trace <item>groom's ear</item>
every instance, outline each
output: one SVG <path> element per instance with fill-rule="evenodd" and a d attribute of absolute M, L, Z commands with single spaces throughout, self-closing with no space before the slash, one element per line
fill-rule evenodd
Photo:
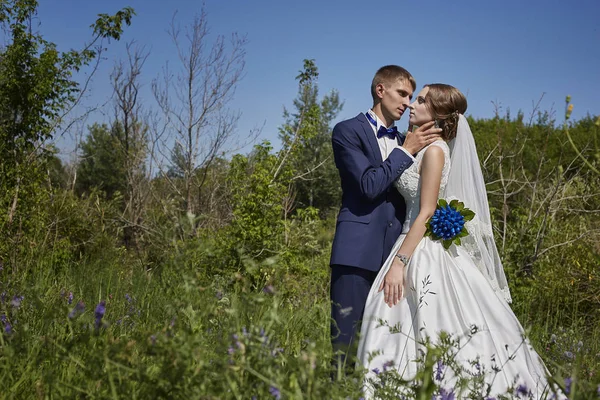
<path fill-rule="evenodd" d="M 375 88 L 375 92 L 378 98 L 381 100 L 383 96 L 383 92 L 385 91 L 385 86 L 382 84 L 384 83 L 378 83 Z"/>

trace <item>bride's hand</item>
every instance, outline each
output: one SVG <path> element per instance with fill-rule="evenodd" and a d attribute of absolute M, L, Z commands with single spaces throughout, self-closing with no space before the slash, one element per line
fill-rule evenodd
<path fill-rule="evenodd" d="M 395 257 L 379 288 L 378 292 L 384 291 L 384 301 L 390 307 L 397 304 L 400 300 L 402 298 L 403 292 L 404 270 L 405 266 L 402 261 Z"/>

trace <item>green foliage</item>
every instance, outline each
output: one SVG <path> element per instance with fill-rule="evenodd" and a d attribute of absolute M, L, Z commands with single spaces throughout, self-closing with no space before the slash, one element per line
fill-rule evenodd
<path fill-rule="evenodd" d="M 108 198 L 112 198 L 116 195 L 125 193 L 127 185 L 127 181 L 126 156 L 122 150 L 118 136 L 119 125 L 114 125 L 110 128 L 105 124 L 101 125 L 96 123 L 89 127 L 89 134 L 81 145 L 81 160 L 78 167 L 76 186 L 78 193 L 89 193 L 95 188 L 99 189 L 106 193 Z"/>
<path fill-rule="evenodd" d="M 187 166 L 189 162 L 186 158 L 185 152 L 181 143 L 175 143 L 171 156 L 171 165 L 167 173 L 168 176 L 172 178 L 183 178 L 185 175 L 186 166 Z"/>
<path fill-rule="evenodd" d="M 333 91 L 318 101 L 318 70 L 313 60 L 304 60 L 304 69 L 296 78 L 299 82 L 299 91 L 294 103 L 295 113 L 284 110 L 285 123 L 280 129 L 280 138 L 282 142 L 284 151 L 289 151 L 290 163 L 295 172 L 293 187 L 296 193 L 295 204 L 300 207 L 315 207 L 323 213 L 329 212 L 338 207 L 341 200 L 341 189 L 339 183 L 339 175 L 334 163 L 331 142 L 332 123 L 342 109 L 343 105 L 339 98 L 338 91 Z"/>
<path fill-rule="evenodd" d="M 575 143 L 571 136 L 569 127 L 567 122 L 570 118 L 574 106 L 570 103 L 571 97 L 567 95 L 566 99 L 565 120 L 564 127 L 564 131 L 570 145 L 573 151 L 577 154 L 579 161 L 583 162 L 587 168 L 588 168 L 596 174 L 600 176 L 600 172 L 594 164 L 598 165 L 600 162 L 600 148 L 597 137 L 594 138 L 594 146 L 590 149 L 594 152 L 592 155 L 591 161 L 582 153 Z M 600 127 L 600 117 L 597 117 L 595 125 Z"/>
<path fill-rule="evenodd" d="M 347 376 L 331 379 L 331 350 L 329 342 L 329 308 L 326 295 L 316 298 L 310 295 L 311 272 L 297 273 L 293 282 L 281 282 L 264 290 L 254 290 L 250 279 L 241 275 L 228 275 L 225 287 L 192 265 L 176 264 L 160 275 L 135 267 L 134 257 L 109 245 L 93 259 L 67 265 L 64 269 L 48 274 L 44 265 L 29 269 L 33 275 L 25 280 L 36 283 L 28 286 L 22 277 L 9 277 L 6 270 L 0 271 L 0 289 L 4 294 L 0 306 L 3 330 L 0 334 L 0 386 L 5 398 L 82 397 L 111 398 L 123 396 L 134 398 L 212 398 L 235 399 L 255 396 L 259 398 L 301 398 L 360 399 L 364 371 L 358 370 Z M 412 399 L 430 399 L 442 391 L 435 376 L 440 360 L 445 369 L 462 370 L 455 357 L 460 348 L 458 339 L 445 335 L 436 343 L 424 343 L 421 367 L 414 382 L 401 381 L 391 369 L 370 380 L 380 399 L 397 398 L 400 391 Z M 594 399 L 598 387 L 580 373 L 571 384 L 571 399 Z M 466 375 L 454 389 L 456 393 L 481 393 L 485 388 L 478 377 Z M 570 337 L 577 335 L 577 331 L 556 333 L 553 339 L 555 347 L 570 346 Z M 591 343 L 584 340 L 573 353 L 578 357 L 593 359 L 595 355 L 585 350 Z M 101 301 L 105 301 L 106 312 L 100 319 L 94 310 Z M 304 289 L 301 293 L 293 291 L 294 285 Z M 51 255 L 47 253 L 35 262 Z"/>
<path fill-rule="evenodd" d="M 135 13 L 132 7 L 126 7 L 119 11 L 114 15 L 104 14 L 99 14 L 99 17 L 95 23 L 91 25 L 95 36 L 103 38 L 111 38 L 115 40 L 120 40 L 120 37 L 123 31 L 123 22 L 128 26 L 131 24 L 131 20 Z"/>
<path fill-rule="evenodd" d="M 97 56 L 97 51 L 90 48 L 102 38 L 118 39 L 122 31 L 122 23 L 129 24 L 134 11 L 128 7 L 113 17 L 102 15 L 95 27 L 93 41 L 82 51 L 73 50 L 63 53 L 58 51 L 55 44 L 47 41 L 31 28 L 38 4 L 36 0 L 6 0 L 0 4 L 0 24 L 8 33 L 8 40 L 0 55 L 0 160 L 0 209 L 9 211 L 1 214 L 0 223 L 2 230 L 0 257 L 5 258 L 10 248 L 16 248 L 8 238 L 18 237 L 21 233 L 40 228 L 36 225 L 45 218 L 42 203 L 47 200 L 50 193 L 43 188 L 47 180 L 48 162 L 52 160 L 52 152 L 46 149 L 46 143 L 69 110 L 76 104 L 80 88 L 73 74 L 92 62 Z"/>
<path fill-rule="evenodd" d="M 228 178 L 232 186 L 232 202 L 233 216 L 231 228 L 231 235 L 235 245 L 242 253 L 247 254 L 252 258 L 263 259 L 273 256 L 280 248 L 280 240 L 283 230 L 283 223 L 282 219 L 285 195 L 287 195 L 287 188 L 279 181 L 273 181 L 273 172 L 277 166 L 278 157 L 271 153 L 271 147 L 268 142 L 257 146 L 249 157 L 237 155 L 232 159 Z"/>
<path fill-rule="evenodd" d="M 60 158 L 55 154 L 48 157 L 47 164 L 47 179 L 51 187 L 55 188 L 59 188 L 66 189 L 68 184 L 67 175 L 67 171 Z"/>
<path fill-rule="evenodd" d="M 28 150 L 38 142 L 47 139 L 52 133 L 56 120 L 61 117 L 61 112 L 67 109 L 76 99 L 75 95 L 79 92 L 78 83 L 72 79 L 72 74 L 91 62 L 97 54 L 89 49 L 79 52 L 73 50 L 63 54 L 56 50 L 56 45 L 47 41 L 40 35 L 32 32 L 29 23 L 36 13 L 38 3 L 34 0 L 27 1 L 4 1 L 0 16 L 0 22 L 10 29 L 12 41 L 3 49 L 0 61 L 0 95 L 2 99 L 0 113 L 2 122 L 3 152 L 9 154 L 11 150 L 19 153 Z M 99 38 L 112 38 L 118 40 L 122 31 L 123 22 L 129 25 L 134 11 L 130 8 L 126 8 L 114 16 L 102 15 L 94 26 L 95 41 Z"/>
<path fill-rule="evenodd" d="M 484 165 L 490 203 L 496 230 L 495 236 L 513 294 L 513 308 L 524 324 L 531 327 L 531 335 L 543 350 L 542 355 L 551 360 L 551 366 L 564 376 L 575 368 L 579 376 L 585 376 L 592 381 L 598 380 L 598 362 L 580 354 L 574 364 L 564 356 L 565 352 L 574 352 L 573 345 L 582 339 L 590 353 L 598 353 L 599 334 L 597 328 L 600 315 L 600 280 L 597 275 L 600 250 L 597 245 L 600 232 L 600 226 L 596 217 L 600 209 L 600 180 L 581 157 L 593 165 L 597 165 L 597 144 L 600 139 L 594 116 L 568 122 L 569 137 L 543 113 L 526 125 L 521 118 L 515 121 L 505 118 L 471 121 L 481 159 Z M 550 343 L 550 337 L 562 330 L 571 329 L 579 334 L 571 336 L 573 343 L 568 346 L 555 346 Z"/>

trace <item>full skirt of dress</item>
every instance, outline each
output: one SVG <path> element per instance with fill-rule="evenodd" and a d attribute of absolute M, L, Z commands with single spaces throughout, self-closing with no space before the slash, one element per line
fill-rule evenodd
<path fill-rule="evenodd" d="M 413 379 L 420 365 L 415 361 L 421 357 L 425 348 L 423 344 L 428 337 L 431 343 L 439 342 L 440 333 L 444 331 L 457 341 L 453 349 L 455 361 L 471 374 L 483 374 L 493 396 L 506 393 L 509 388 L 527 390 L 533 399 L 544 399 L 548 394 L 546 369 L 541 359 L 524 336 L 524 330 L 509 305 L 501 295 L 496 293 L 465 250 L 454 245 L 447 251 L 440 242 L 424 237 L 414 251 L 405 272 L 404 291 L 402 300 L 392 308 L 385 304 L 383 291 L 377 291 L 406 235 L 401 235 L 379 273 L 370 291 L 365 307 L 358 349 L 358 357 L 361 365 L 368 370 L 364 395 L 371 397 L 374 389 L 368 384 L 370 378 L 376 379 L 380 372 L 394 368 L 405 381 Z M 450 369 L 439 364 L 437 374 L 441 385 L 449 389 L 456 383 L 456 378 Z"/>

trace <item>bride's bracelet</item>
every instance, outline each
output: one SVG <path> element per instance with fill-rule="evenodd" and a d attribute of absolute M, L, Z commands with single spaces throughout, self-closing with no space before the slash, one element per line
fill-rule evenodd
<path fill-rule="evenodd" d="M 405 255 L 401 254 L 396 254 L 395 257 L 399 258 L 403 263 L 406 267 L 408 265 L 409 259 L 410 258 Z"/>

